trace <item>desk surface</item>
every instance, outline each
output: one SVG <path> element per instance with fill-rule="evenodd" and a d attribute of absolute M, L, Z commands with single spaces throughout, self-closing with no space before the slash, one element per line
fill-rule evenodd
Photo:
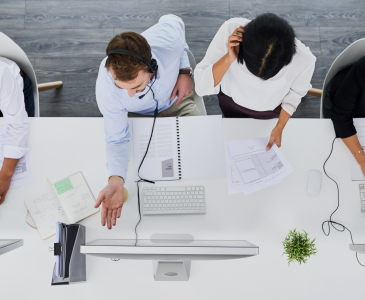
<path fill-rule="evenodd" d="M 107 174 L 105 164 L 103 121 L 99 118 L 32 118 L 29 141 L 34 184 L 10 190 L 4 204 L 0 206 L 0 239 L 24 239 L 24 246 L 0 257 L 0 292 L 18 299 L 32 295 L 40 299 L 75 299 L 81 297 L 89 299 L 122 297 L 126 299 L 185 299 L 244 299 L 299 299 L 345 299 L 351 295 L 351 299 L 363 299 L 365 295 L 362 283 L 365 269 L 358 265 L 354 252 L 349 251 L 350 238 L 348 233 L 340 233 L 333 230 L 328 238 L 324 235 L 321 228 L 322 222 L 328 219 L 337 204 L 335 184 L 322 174 L 322 190 L 318 196 L 312 197 L 306 193 L 307 176 L 310 169 L 322 170 L 323 163 L 329 154 L 334 131 L 330 120 L 312 119 L 291 119 L 284 131 L 281 149 L 294 170 L 283 182 L 250 195 L 237 194 L 229 196 L 225 178 L 204 180 L 182 181 L 179 185 L 202 184 L 206 189 L 206 215 L 182 216 L 144 216 L 138 228 L 139 238 L 148 238 L 155 233 L 190 233 L 197 239 L 244 239 L 259 246 L 261 251 L 258 256 L 245 259 L 222 261 L 192 261 L 190 281 L 186 282 L 155 282 L 153 278 L 152 263 L 148 261 L 122 260 L 118 262 L 95 257 L 87 257 L 87 282 L 79 285 L 55 287 L 50 286 L 54 257 L 48 250 L 54 243 L 54 237 L 42 241 L 37 231 L 24 223 L 26 211 L 23 201 L 26 196 L 47 186 L 46 178 L 53 182 L 81 170 L 96 197 L 107 182 Z M 333 154 L 327 165 L 328 174 L 338 181 L 340 188 L 340 208 L 334 216 L 334 220 L 344 223 L 352 231 L 355 243 L 365 243 L 365 214 L 360 212 L 358 182 L 351 182 L 350 175 L 349 153 L 342 141 L 336 140 Z M 131 195 L 116 226 L 111 231 L 100 225 L 100 213 L 92 216 L 81 222 L 86 228 L 87 242 L 99 238 L 134 238 L 134 226 L 138 219 L 136 191 L 136 185 L 133 181 L 133 160 L 130 159 L 126 187 Z M 316 241 L 318 253 L 305 265 L 292 264 L 289 268 L 283 253 L 282 243 L 289 230 L 294 228 L 306 230 Z M 268 136 L 277 120 L 223 119 L 224 141 Z M 359 254 L 359 258 L 365 265 L 365 255 Z M 162 185 L 174 185 L 178 184 L 166 182 Z"/>

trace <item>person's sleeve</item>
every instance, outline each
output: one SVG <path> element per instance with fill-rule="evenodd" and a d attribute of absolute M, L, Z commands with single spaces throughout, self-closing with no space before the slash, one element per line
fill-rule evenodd
<path fill-rule="evenodd" d="M 0 104 L 0 109 L 7 124 L 6 135 L 3 151 L 3 156 L 7 158 L 18 159 L 24 156 L 29 149 L 27 147 L 27 139 L 29 131 L 29 125 L 28 116 L 25 108 L 23 92 L 18 84 L 8 69 L 5 68 L 0 76 L 0 89 L 1 93 Z"/>
<path fill-rule="evenodd" d="M 357 134 L 353 121 L 352 115 L 363 92 L 365 87 L 365 55 L 353 65 L 339 87 L 332 100 L 331 117 L 337 136 L 341 138 L 347 138 Z"/>
<path fill-rule="evenodd" d="M 160 18 L 159 21 L 160 24 L 171 27 L 173 37 L 179 40 L 179 41 L 183 48 L 183 50 L 182 54 L 180 58 L 180 69 L 185 68 L 189 68 L 190 66 L 188 55 L 189 48 L 187 42 L 186 44 L 185 31 L 185 26 L 183 20 L 179 17 L 175 15 L 169 14 L 170 15 L 165 15 Z"/>
<path fill-rule="evenodd" d="M 225 22 L 220 28 L 214 37 L 208 48 L 206 53 L 203 59 L 196 67 L 194 71 L 195 89 L 196 93 L 200 96 L 215 94 L 218 94 L 220 90 L 220 83 L 214 87 L 214 80 L 213 73 L 212 69 L 214 64 L 218 61 L 227 53 L 228 49 L 227 44 L 229 35 L 227 22 Z"/>
<path fill-rule="evenodd" d="M 111 176 L 121 176 L 126 182 L 126 176 L 128 167 L 129 153 L 129 147 L 130 135 L 128 121 L 128 113 L 125 108 L 121 107 L 121 103 L 115 99 L 109 94 L 108 96 L 102 95 L 102 91 L 99 90 L 97 85 L 96 91 L 98 107 L 103 115 L 104 123 L 104 129 L 106 136 L 105 140 L 106 144 L 106 155 L 108 175 Z"/>
<path fill-rule="evenodd" d="M 288 113 L 292 115 L 300 103 L 302 97 L 304 97 L 312 86 L 310 82 L 313 75 L 314 70 L 315 66 L 315 59 L 304 71 L 300 72 L 296 79 L 293 82 L 287 95 L 283 98 L 282 102 L 283 104 L 282 108 Z"/>

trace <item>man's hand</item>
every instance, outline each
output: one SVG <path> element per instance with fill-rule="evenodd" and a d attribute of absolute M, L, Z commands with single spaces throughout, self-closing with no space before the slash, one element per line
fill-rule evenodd
<path fill-rule="evenodd" d="M 118 176 L 111 176 L 108 184 L 99 194 L 98 198 L 94 207 L 98 208 L 102 202 L 101 217 L 101 223 L 104 227 L 107 219 L 107 225 L 108 229 L 110 229 L 116 225 L 116 218 L 120 218 L 121 214 L 122 207 L 124 202 L 124 179 Z"/>
<path fill-rule="evenodd" d="M 4 175 L 0 173 L 0 206 L 5 200 L 5 198 L 10 186 L 11 179 L 11 175 L 10 177 Z"/>
<path fill-rule="evenodd" d="M 280 149 L 281 145 L 281 142 L 283 127 L 276 125 L 274 129 L 272 130 L 269 142 L 266 148 L 266 150 L 272 149 L 271 148 L 274 142 Z"/>
<path fill-rule="evenodd" d="M 177 80 L 174 88 L 171 95 L 170 100 L 172 101 L 175 97 L 177 94 L 178 98 L 174 104 L 179 105 L 184 97 L 188 96 L 192 91 L 193 89 L 193 83 L 192 79 L 189 74 L 180 74 Z"/>
<path fill-rule="evenodd" d="M 5 200 L 5 198 L 10 186 L 11 179 L 19 159 L 4 158 L 4 160 L 2 168 L 0 172 L 0 206 Z"/>

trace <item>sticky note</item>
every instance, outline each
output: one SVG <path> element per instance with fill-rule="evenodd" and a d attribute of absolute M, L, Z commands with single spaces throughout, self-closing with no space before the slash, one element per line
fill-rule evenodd
<path fill-rule="evenodd" d="M 63 180 L 54 184 L 54 186 L 58 194 L 59 195 L 60 195 L 72 189 L 73 189 L 72 183 L 71 182 L 69 178 L 67 178 Z"/>

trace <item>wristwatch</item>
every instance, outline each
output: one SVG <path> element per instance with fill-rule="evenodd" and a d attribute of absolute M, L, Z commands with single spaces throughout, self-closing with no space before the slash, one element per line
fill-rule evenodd
<path fill-rule="evenodd" d="M 188 70 L 188 68 L 182 69 L 179 70 L 179 74 L 187 74 L 191 76 L 189 77 L 193 77 L 193 70 L 190 66 Z"/>

